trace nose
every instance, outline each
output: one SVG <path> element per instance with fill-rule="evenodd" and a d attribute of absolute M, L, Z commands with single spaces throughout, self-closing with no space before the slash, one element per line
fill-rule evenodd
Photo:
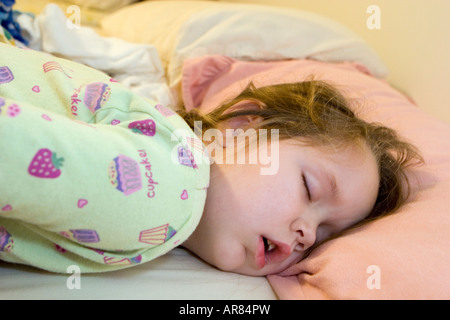
<path fill-rule="evenodd" d="M 300 224 L 295 230 L 296 234 L 296 238 L 297 244 L 295 250 L 298 251 L 304 251 L 313 246 L 316 240 L 316 230 L 317 228 L 311 225 L 308 225 L 305 223 Z"/>

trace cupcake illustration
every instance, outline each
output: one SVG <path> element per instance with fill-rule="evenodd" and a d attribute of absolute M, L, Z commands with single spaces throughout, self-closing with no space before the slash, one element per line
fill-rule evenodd
<path fill-rule="evenodd" d="M 193 155 L 190 150 L 187 149 L 182 146 L 179 146 L 178 149 L 178 160 L 180 164 L 191 167 L 195 169 L 199 168 L 198 167 L 196 163 Z"/>
<path fill-rule="evenodd" d="M 87 108 L 93 113 L 94 113 L 104 105 L 109 99 L 111 93 L 111 89 L 107 84 L 99 82 L 95 82 L 97 83 L 87 84 L 85 92 L 83 101 Z"/>
<path fill-rule="evenodd" d="M 114 264 L 115 265 L 133 265 L 141 263 L 142 259 L 142 256 L 141 255 L 131 258 L 123 258 L 119 257 L 105 256 L 104 259 L 104 263 L 108 265 Z"/>
<path fill-rule="evenodd" d="M 66 238 L 77 241 L 81 243 L 96 243 L 100 242 L 100 238 L 98 234 L 95 230 L 83 229 L 71 229 L 73 230 L 63 231 L 59 233 Z"/>
<path fill-rule="evenodd" d="M 111 161 L 108 167 L 108 175 L 110 182 L 116 189 L 120 191 L 126 196 L 131 194 L 142 189 L 142 183 L 140 170 L 138 162 L 124 155 L 120 155 Z"/>
<path fill-rule="evenodd" d="M 6 66 L 2 66 L 1 68 L 0 66 L 0 84 L 3 84 L 8 83 L 14 80 L 14 77 L 10 69 Z"/>
<path fill-rule="evenodd" d="M 146 230 L 145 230 L 140 233 L 139 242 L 148 244 L 153 245 L 159 245 L 164 243 L 174 236 L 176 234 L 176 230 L 168 224 L 166 224 L 161 226 Z"/>
<path fill-rule="evenodd" d="M 14 243 L 12 237 L 5 228 L 0 226 L 0 252 L 9 252 L 12 250 Z"/>

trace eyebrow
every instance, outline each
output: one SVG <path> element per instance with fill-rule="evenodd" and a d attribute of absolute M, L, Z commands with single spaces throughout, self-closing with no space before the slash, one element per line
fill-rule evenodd
<path fill-rule="evenodd" d="M 336 181 L 336 177 L 333 175 L 329 173 L 326 174 L 326 179 L 329 184 L 331 187 L 331 191 L 334 198 L 336 198 L 339 196 L 340 192 Z"/>

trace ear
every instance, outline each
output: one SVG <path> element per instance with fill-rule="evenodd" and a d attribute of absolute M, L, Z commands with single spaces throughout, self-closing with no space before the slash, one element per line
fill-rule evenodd
<path fill-rule="evenodd" d="M 220 126 L 221 129 L 243 129 L 254 123 L 262 122 L 262 120 L 259 116 L 253 115 L 243 115 L 241 116 L 237 116 L 223 122 Z M 257 101 L 253 100 L 242 100 L 229 108 L 224 114 L 226 114 L 238 111 L 244 111 L 261 110 L 261 103 Z"/>
<path fill-rule="evenodd" d="M 230 136 L 230 131 L 233 132 L 234 130 L 241 129 L 245 130 L 247 128 L 262 121 L 262 117 L 255 115 L 244 115 L 240 116 L 234 117 L 221 123 L 219 129 L 221 131 L 223 138 L 223 147 L 226 147 L 226 142 L 227 136 Z M 225 114 L 227 113 L 246 110 L 260 110 L 261 108 L 260 104 L 256 101 L 252 100 L 243 100 L 228 109 Z M 230 128 L 232 130 L 226 130 Z"/>
<path fill-rule="evenodd" d="M 225 122 L 221 127 L 222 130 L 229 129 L 245 129 L 245 128 L 262 121 L 262 118 L 258 116 L 254 115 L 246 115 L 242 116 L 234 117 L 226 121 Z"/>

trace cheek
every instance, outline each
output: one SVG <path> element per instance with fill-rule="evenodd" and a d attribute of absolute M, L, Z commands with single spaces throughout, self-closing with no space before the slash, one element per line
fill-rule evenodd
<path fill-rule="evenodd" d="M 316 239 L 315 244 L 320 243 L 332 236 L 335 233 L 339 232 L 342 229 L 340 228 L 339 228 L 336 230 L 335 231 L 331 230 L 331 228 L 327 226 L 319 226 L 316 231 Z"/>
<path fill-rule="evenodd" d="M 217 238 L 211 239 L 211 244 L 208 249 L 209 263 L 221 270 L 226 271 L 233 271 L 241 267 L 245 262 L 246 257 L 246 253 L 245 248 L 236 241 L 227 239 L 225 238 Z"/>

